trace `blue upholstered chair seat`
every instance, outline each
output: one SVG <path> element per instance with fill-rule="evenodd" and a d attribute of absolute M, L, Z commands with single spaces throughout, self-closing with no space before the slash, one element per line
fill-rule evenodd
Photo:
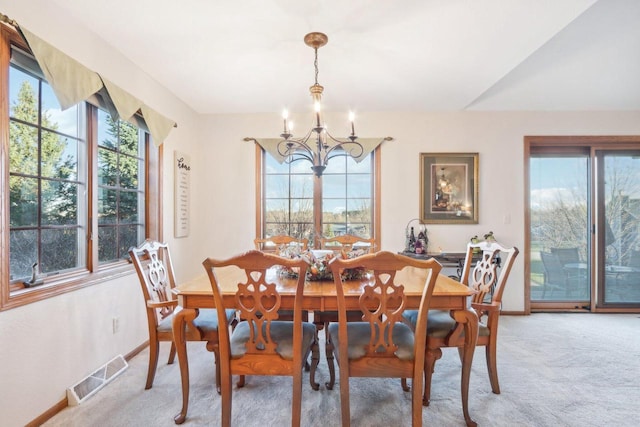
<path fill-rule="evenodd" d="M 449 311 L 443 310 L 430 310 L 428 313 L 427 332 L 427 336 L 437 338 L 445 338 L 451 330 L 455 327 L 456 323 L 454 319 L 450 316 Z M 403 313 L 403 317 L 414 329 L 418 312 L 415 310 L 408 310 Z M 479 336 L 488 336 L 490 332 L 487 326 L 483 322 L 479 322 Z"/>
<path fill-rule="evenodd" d="M 271 324 L 271 336 L 274 342 L 278 343 L 276 351 L 283 358 L 287 360 L 293 360 L 293 322 L 285 321 L 273 321 Z M 250 338 L 250 327 L 248 321 L 241 321 L 236 327 L 233 332 L 230 339 L 231 351 L 231 358 L 242 357 L 246 352 L 246 344 Z M 303 336 L 302 353 L 306 355 L 315 339 L 316 333 L 316 327 L 313 323 L 302 322 Z"/>
<path fill-rule="evenodd" d="M 347 322 L 348 348 L 348 355 L 349 359 L 357 359 L 363 357 L 366 352 L 366 347 L 368 347 L 371 334 L 371 328 L 369 322 Z M 414 356 L 414 335 L 411 329 L 406 325 L 402 323 L 395 323 L 393 333 L 394 343 L 399 347 L 395 354 L 400 360 L 413 360 Z M 331 323 L 329 326 L 329 332 L 336 348 L 339 347 L 339 323 Z"/>
<path fill-rule="evenodd" d="M 218 330 L 218 320 L 217 311 L 214 309 L 201 309 L 198 316 L 194 320 L 194 325 L 204 331 L 209 330 Z M 159 322 L 158 331 L 172 331 L 172 325 L 173 315 L 171 315 Z M 233 308 L 226 310 L 227 319 L 230 321 L 235 317 L 236 312 Z"/>

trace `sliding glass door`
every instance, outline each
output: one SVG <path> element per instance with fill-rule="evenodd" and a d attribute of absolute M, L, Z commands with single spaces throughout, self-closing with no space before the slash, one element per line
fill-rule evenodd
<path fill-rule="evenodd" d="M 624 311 L 640 309 L 640 137 L 525 137 L 527 201 L 527 290 L 529 310 L 557 309 L 561 310 Z"/>
<path fill-rule="evenodd" d="M 596 151 L 597 167 L 602 173 L 598 180 L 598 220 L 597 227 L 605 232 L 599 234 L 598 245 L 598 262 L 603 267 L 599 272 L 598 306 L 614 306 L 640 303 L 640 151 L 619 152 L 613 151 Z"/>
<path fill-rule="evenodd" d="M 532 301 L 560 303 L 573 308 L 589 306 L 591 295 L 589 275 L 591 270 L 590 253 L 589 181 L 590 171 L 589 154 L 583 150 L 566 150 L 562 152 L 538 152 L 534 151 L 531 155 L 529 168 L 530 172 L 529 206 L 530 216 L 530 293 Z"/>

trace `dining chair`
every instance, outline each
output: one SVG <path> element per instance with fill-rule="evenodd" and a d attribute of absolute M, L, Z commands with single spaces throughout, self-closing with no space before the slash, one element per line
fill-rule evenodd
<path fill-rule="evenodd" d="M 369 253 L 375 251 L 375 238 L 364 238 L 359 236 L 348 234 L 344 234 L 328 238 L 321 238 L 320 241 L 321 249 L 332 249 L 335 251 L 349 251 L 353 249 L 360 248 L 364 249 Z"/>
<path fill-rule="evenodd" d="M 287 248 L 295 248 L 297 253 L 301 253 L 308 250 L 308 239 L 304 238 L 298 238 L 287 235 L 278 235 L 264 238 L 255 238 L 254 241 L 255 249 L 265 252 L 272 253 L 277 255 L 284 256 Z M 289 310 L 281 310 L 279 314 L 279 320 L 293 320 L 293 311 Z M 303 321 L 308 321 L 309 317 L 308 311 L 303 311 Z M 310 371 L 310 365 L 308 361 L 305 361 L 305 370 Z"/>
<path fill-rule="evenodd" d="M 364 238 L 359 236 L 348 234 L 344 234 L 328 238 L 320 238 L 320 245 L 322 250 L 332 250 L 340 254 L 347 259 L 354 250 L 362 250 L 363 254 L 371 253 L 375 251 L 375 238 Z M 325 342 L 329 344 L 325 346 L 325 353 L 330 377 L 329 381 L 325 383 L 326 388 L 330 390 L 335 386 L 335 366 L 334 362 L 333 351 L 330 345 L 330 338 L 327 328 L 329 322 L 338 322 L 338 315 L 337 311 L 318 311 L 314 313 L 314 322 L 319 330 L 325 329 Z M 348 321 L 361 321 L 361 313 L 358 311 L 347 311 L 347 317 Z M 314 376 L 314 371 L 310 374 Z"/>
<path fill-rule="evenodd" d="M 303 258 L 292 259 L 253 250 L 225 260 L 207 258 L 203 262 L 212 286 L 214 302 L 220 318 L 224 317 L 225 308 L 236 307 L 239 311 L 240 321 L 230 334 L 224 321 L 220 329 L 221 401 L 221 426 L 230 426 L 232 413 L 232 375 L 275 375 L 292 377 L 292 426 L 300 426 L 301 416 L 302 374 L 304 362 L 312 352 L 313 363 L 317 365 L 319 352 L 316 328 L 314 324 L 302 321 L 302 309 L 305 275 L 301 273 L 295 280 L 294 315 L 293 321 L 279 321 L 279 309 L 281 305 L 281 296 L 275 284 L 269 279 L 269 274 L 277 274 L 276 267 L 281 266 L 305 271 L 308 264 Z M 222 296 L 225 283 L 236 291 L 232 298 Z M 229 269 L 226 276 L 219 274 L 221 270 Z M 281 398 L 274 398 L 273 402 L 283 402 Z M 280 391 L 271 390 L 275 394 L 280 395 Z M 220 282 L 224 276 L 228 282 Z M 229 271 L 234 273 L 228 277 Z"/>
<path fill-rule="evenodd" d="M 554 247 L 550 248 L 550 252 L 556 256 L 562 265 L 573 263 L 579 263 L 581 262 L 579 253 L 579 249 L 576 247 L 564 248 L 560 248 Z"/>
<path fill-rule="evenodd" d="M 149 337 L 149 362 L 145 390 L 152 387 L 157 367 L 160 346 L 160 342 L 171 342 L 168 364 L 172 364 L 175 358 L 176 350 L 173 335 L 172 324 L 174 311 L 177 305 L 177 301 L 173 296 L 172 290 L 175 286 L 175 277 L 168 244 L 148 239 L 136 247 L 129 248 L 129 254 L 138 276 L 144 300 L 147 317 Z M 207 350 L 214 352 L 216 366 L 216 389 L 220 394 L 220 373 L 218 347 L 218 313 L 212 309 L 201 309 L 199 315 L 188 328 L 186 336 L 188 341 L 205 341 Z M 225 314 L 229 327 L 235 325 L 235 310 L 228 310 Z"/>
<path fill-rule="evenodd" d="M 412 423 L 414 427 L 422 425 L 422 404 L 421 400 L 427 326 L 427 314 L 436 279 L 442 267 L 435 259 L 420 260 L 385 251 L 350 259 L 335 258 L 331 264 L 337 294 L 338 322 L 331 322 L 328 327 L 331 338 L 333 350 L 339 365 L 342 426 L 350 426 L 349 381 L 350 377 L 371 377 L 412 378 L 414 386 L 412 392 Z M 359 310 L 361 314 L 361 322 L 348 322 L 341 272 L 347 268 L 363 267 L 371 272 L 371 280 L 364 284 L 359 299 Z M 425 283 L 417 316 L 417 326 L 415 332 L 401 319 L 407 303 L 403 285 L 409 280 L 418 280 Z"/>
<path fill-rule="evenodd" d="M 478 338 L 476 346 L 485 346 L 486 362 L 493 394 L 500 394 L 496 361 L 497 355 L 498 324 L 501 308 L 502 295 L 514 262 L 519 252 L 516 247 L 507 248 L 496 242 L 468 243 L 462 278 L 462 282 L 472 288 L 476 293 L 472 296 L 471 307 L 475 310 L 479 320 Z M 433 310 L 428 313 L 428 325 L 426 333 L 426 350 L 424 370 L 425 377 L 423 403 L 425 407 L 429 405 L 432 374 L 437 360 L 442 356 L 442 348 L 449 347 L 457 347 L 461 358 L 464 344 L 464 332 L 463 325 L 455 321 L 448 311 Z M 414 329 L 419 322 L 418 312 L 413 311 L 407 311 L 404 317 Z M 480 250 L 480 260 L 474 261 L 474 249 Z M 500 263 L 495 262 L 497 257 L 501 259 Z"/>
<path fill-rule="evenodd" d="M 555 290 L 564 290 L 569 295 L 568 286 L 568 280 L 567 273 L 564 269 L 557 256 L 550 252 L 540 252 L 540 257 L 543 267 L 543 286 L 541 298 L 545 299 L 548 291 L 550 298 Z"/>
<path fill-rule="evenodd" d="M 308 239 L 304 238 L 298 238 L 286 235 L 278 235 L 264 238 L 255 238 L 254 241 L 255 249 L 267 252 L 278 252 L 283 246 L 297 246 L 302 251 L 308 250 Z"/>
<path fill-rule="evenodd" d="M 634 250 L 632 249 L 629 254 L 627 266 L 634 268 L 640 268 L 640 250 Z"/>
<path fill-rule="evenodd" d="M 547 291 L 550 291 L 549 296 L 552 297 L 555 290 L 564 291 L 564 298 L 570 298 L 575 293 L 579 292 L 585 282 L 587 269 L 585 263 L 583 268 L 580 268 L 580 263 L 563 263 L 556 253 L 548 252 L 540 252 L 540 257 L 543 267 L 543 289 L 541 298 L 545 298 Z M 566 267 L 567 264 L 577 266 L 573 268 Z"/>

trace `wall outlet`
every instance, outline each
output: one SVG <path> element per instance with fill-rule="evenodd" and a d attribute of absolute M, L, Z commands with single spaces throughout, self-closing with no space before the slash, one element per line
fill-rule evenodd
<path fill-rule="evenodd" d="M 117 317 L 113 317 L 112 320 L 112 329 L 114 334 L 118 332 L 119 330 L 119 318 Z"/>

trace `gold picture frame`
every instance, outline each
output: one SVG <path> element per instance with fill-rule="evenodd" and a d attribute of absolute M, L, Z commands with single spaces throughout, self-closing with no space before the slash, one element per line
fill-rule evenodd
<path fill-rule="evenodd" d="M 478 165 L 479 157 L 478 153 L 420 153 L 420 222 L 427 224 L 478 224 Z"/>

